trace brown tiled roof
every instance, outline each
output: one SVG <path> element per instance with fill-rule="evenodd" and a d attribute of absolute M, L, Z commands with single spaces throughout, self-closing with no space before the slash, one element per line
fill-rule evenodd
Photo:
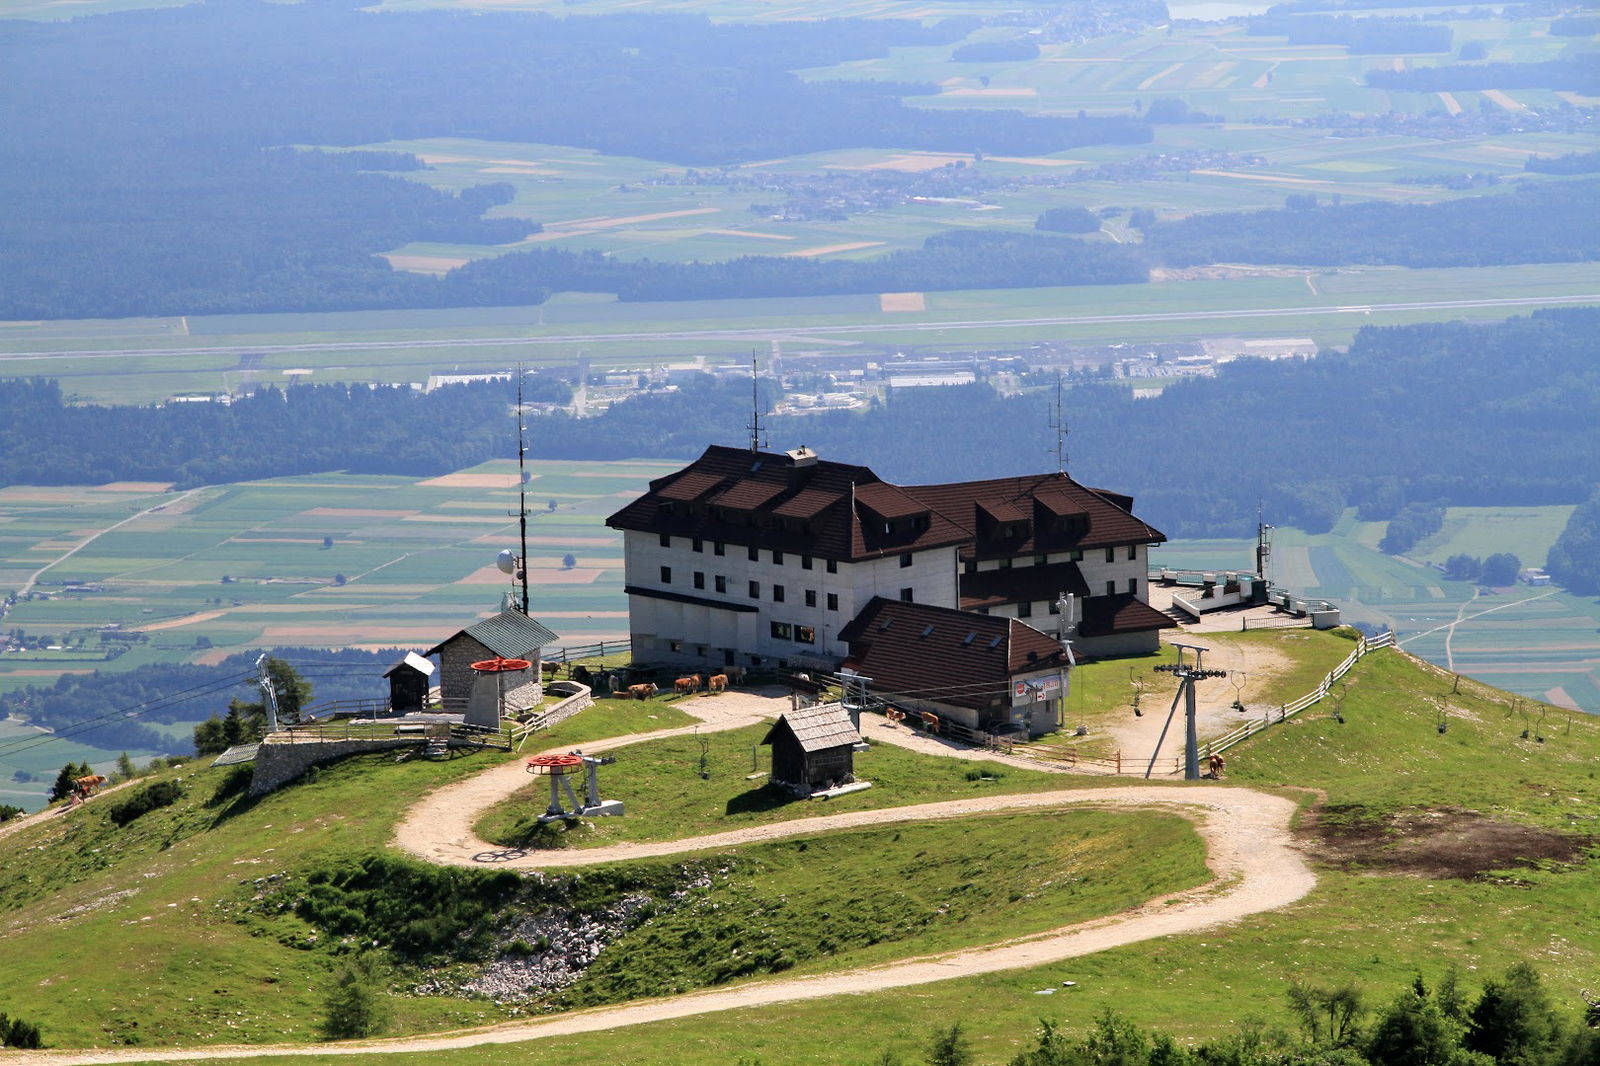
<path fill-rule="evenodd" d="M 968 530 L 976 543 L 962 551 L 962 558 L 994 558 L 1020 554 L 1084 549 L 1166 541 L 1165 535 L 1131 514 L 1132 497 L 1080 485 L 1064 474 L 1054 473 L 968 482 L 904 487 L 905 491 Z M 1026 521 L 1025 533 L 1001 538 L 992 527 L 996 521 L 1013 524 Z"/>
<path fill-rule="evenodd" d="M 982 709 L 995 699 L 1006 700 L 1012 675 L 1058 667 L 1064 658 L 1056 640 L 1015 619 L 876 597 L 839 634 L 850 647 L 850 660 L 860 674 L 871 678 L 873 691 Z"/>
<path fill-rule="evenodd" d="M 863 740 L 841 705 L 837 703 L 828 703 L 783 713 L 765 736 L 761 744 L 771 744 L 779 731 L 786 726 L 806 753 L 859 743 Z"/>
<path fill-rule="evenodd" d="M 898 488 L 885 483 L 866 467 L 821 460 L 802 462 L 785 453 L 758 452 L 713 445 L 685 469 L 651 482 L 649 491 L 606 519 L 612 528 L 774 548 L 782 551 L 850 562 L 883 554 L 959 545 L 970 538 L 964 529 Z M 896 524 L 885 533 L 885 520 Z"/>
<path fill-rule="evenodd" d="M 1079 597 L 1089 597 L 1090 591 L 1077 563 L 1055 563 L 1042 566 L 1028 566 L 963 573 L 960 577 L 960 606 L 967 610 L 1018 602 L 1053 601 L 1059 593 L 1069 593 Z"/>
<path fill-rule="evenodd" d="M 1082 614 L 1078 631 L 1084 638 L 1177 627 L 1176 621 L 1140 600 L 1133 594 L 1119 594 L 1111 596 L 1090 597 L 1082 603 Z"/>

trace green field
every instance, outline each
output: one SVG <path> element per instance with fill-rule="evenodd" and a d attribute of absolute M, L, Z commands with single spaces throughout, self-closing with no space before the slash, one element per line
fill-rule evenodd
<path fill-rule="evenodd" d="M 1449 508 L 1443 530 L 1414 549 L 1415 561 L 1384 555 L 1375 549 L 1385 523 L 1359 523 L 1351 513 L 1329 534 L 1312 536 L 1291 528 L 1275 531 L 1272 580 L 1309 596 L 1326 597 L 1340 604 L 1345 621 L 1393 628 L 1406 650 L 1465 675 L 1527 697 L 1600 713 L 1600 602 L 1547 587 L 1480 591 L 1469 583 L 1451 581 L 1431 566 L 1458 552 L 1483 556 L 1499 552 L 1516 553 L 1526 566 L 1539 566 L 1570 512 L 1570 507 Z M 1165 544 L 1152 565 L 1196 569 L 1252 568 L 1252 542 L 1187 540 Z"/>

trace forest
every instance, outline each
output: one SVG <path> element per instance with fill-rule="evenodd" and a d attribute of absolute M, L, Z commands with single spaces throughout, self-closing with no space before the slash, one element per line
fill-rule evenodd
<path fill-rule="evenodd" d="M 0 717 L 15 716 L 94 746 L 110 750 L 151 751 L 172 754 L 192 754 L 190 737 L 169 735 L 145 723 L 171 724 L 198 721 L 225 711 L 231 699 L 258 700 L 261 693 L 254 680 L 258 650 L 235 653 L 212 667 L 182 663 L 149 663 L 130 670 L 63 675 L 50 686 L 26 686 L 0 695 Z M 380 674 L 404 654 L 403 650 L 372 652 L 353 649 L 277 648 L 271 654 L 294 665 L 296 674 L 312 687 L 303 705 L 342 699 L 384 697 L 387 687 Z M 124 712 L 138 710 L 137 718 L 125 717 Z"/>
<path fill-rule="evenodd" d="M 1273 211 L 1209 213 L 1146 224 L 1144 250 L 1151 261 L 1172 267 L 1222 262 L 1281 263 L 1315 266 L 1366 264 L 1416 267 L 1483 266 L 1515 263 L 1586 261 L 1600 257 L 1600 213 L 1593 208 L 1600 196 L 1600 180 L 1524 184 L 1512 192 L 1488 194 L 1432 204 L 1381 203 L 1319 204 L 1314 194 L 1293 196 L 1295 206 Z"/>
<path fill-rule="evenodd" d="M 1284 14 L 1275 9 L 1268 14 L 1248 20 L 1248 33 L 1253 36 L 1286 37 L 1290 45 L 1336 44 L 1346 47 L 1351 54 L 1396 54 L 1450 52 L 1453 32 L 1446 26 L 1424 23 L 1415 19 L 1330 15 Z"/>
<path fill-rule="evenodd" d="M 1248 536 L 1260 502 L 1273 523 L 1324 532 L 1352 505 L 1368 520 L 1394 520 L 1405 508 L 1580 503 L 1594 491 L 1600 454 L 1600 309 L 1557 309 L 1493 325 L 1441 324 L 1364 328 L 1346 353 L 1328 352 L 1308 361 L 1235 360 L 1212 377 L 1187 380 L 1150 399 L 1136 400 L 1120 385 L 1079 385 L 1069 392 L 1070 470 L 1076 477 L 1136 495 L 1141 514 L 1171 536 Z M 232 406 L 67 407 L 53 382 L 0 382 L 0 484 L 172 480 L 188 485 L 341 469 L 416 474 L 437 473 L 512 453 L 515 437 L 506 382 L 445 387 L 423 397 L 406 390 L 321 385 L 267 390 Z M 785 447 L 804 442 L 824 455 L 871 466 L 884 478 L 911 484 L 999 476 L 1043 470 L 1049 463 L 1049 397 L 1040 391 L 1005 398 L 983 382 L 972 385 L 898 390 L 873 410 L 771 418 L 772 440 Z M 747 439 L 748 383 L 701 378 L 671 392 L 641 394 L 589 419 L 551 413 L 529 421 L 534 459 L 692 458 L 711 442 L 737 445 Z M 908 448 L 905 441 L 926 439 L 933 426 L 946 448 Z M 558 397 L 566 386 L 541 378 L 540 395 Z M 96 446 L 95 441 L 152 441 L 148 447 Z M 1174 451 L 1173 442 L 1198 440 L 1208 447 Z M 410 433 L 424 419 L 431 432 Z"/>
<path fill-rule="evenodd" d="M 281 4 L 239 0 L 47 22 L 0 22 L 0 51 L 8 56 L 7 76 L 0 84 L 0 229 L 0 319 L 251 311 L 438 306 L 451 297 L 435 280 L 395 273 L 373 255 L 414 240 L 510 243 L 538 228 L 523 221 L 478 217 L 504 198 L 495 186 L 452 197 L 394 175 L 414 158 L 286 150 L 287 145 L 351 146 L 430 136 L 561 144 L 691 165 L 720 164 L 846 147 L 889 147 L 1034 155 L 1092 143 L 1143 143 L 1152 133 L 1138 118 L 1029 117 L 1014 111 L 927 110 L 907 107 L 902 97 L 936 91 L 934 85 L 804 81 L 791 71 L 883 55 L 891 45 L 955 43 L 975 23 L 860 20 L 715 25 L 703 17 L 665 15 L 555 17 L 530 13 L 365 12 L 335 3 Z"/>
<path fill-rule="evenodd" d="M 1369 86 L 1386 90 L 1416 92 L 1467 91 L 1486 89 L 1510 90 L 1532 88 L 1544 88 L 1575 91 L 1584 94 L 1600 94 L 1600 53 L 1590 52 L 1552 61 L 1521 63 L 1498 62 L 1417 67 L 1401 71 L 1377 69 L 1366 72 L 1365 79 Z"/>

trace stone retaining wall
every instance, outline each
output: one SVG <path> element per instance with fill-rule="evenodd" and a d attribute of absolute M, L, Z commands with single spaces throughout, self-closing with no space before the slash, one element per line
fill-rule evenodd
<path fill-rule="evenodd" d="M 262 796 L 301 776 L 314 765 L 354 755 L 410 747 L 420 747 L 426 743 L 426 738 L 418 736 L 374 739 L 358 739 L 316 742 L 305 741 L 277 743 L 265 741 L 260 744 L 254 763 L 254 772 L 248 794 L 253 797 Z"/>

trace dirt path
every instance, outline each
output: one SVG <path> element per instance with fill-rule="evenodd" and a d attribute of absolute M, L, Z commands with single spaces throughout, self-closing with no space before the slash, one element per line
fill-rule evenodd
<path fill-rule="evenodd" d="M 1019 810 L 1054 810 L 1076 807 L 1168 810 L 1193 820 L 1207 845 L 1212 881 L 1199 888 L 1150 901 L 1134 910 L 997 944 L 827 974 L 759 980 L 722 988 L 456 1032 L 357 1043 L 89 1051 L 0 1052 L 0 1066 L 212 1060 L 258 1057 L 431 1052 L 587 1033 L 717 1012 L 914 986 L 970 975 L 1041 966 L 1158 937 L 1193 933 L 1296 902 L 1312 889 L 1316 878 L 1290 841 L 1294 801 L 1251 790 L 1211 785 L 1146 785 L 983 797 L 790 821 L 669 842 L 620 844 L 601 848 L 527 855 L 496 863 L 497 868 L 567 867 L 696 851 L 899 822 L 945 819 Z M 478 855 L 499 850 L 475 837 L 470 828 L 480 813 L 527 781 L 519 759 L 424 796 L 397 826 L 394 844 L 429 861 L 458 865 L 481 865 Z M 783 702 L 745 693 L 688 702 L 684 708 L 706 719 L 698 725 L 586 744 L 585 751 L 598 751 L 696 730 L 736 728 L 772 714 Z"/>

